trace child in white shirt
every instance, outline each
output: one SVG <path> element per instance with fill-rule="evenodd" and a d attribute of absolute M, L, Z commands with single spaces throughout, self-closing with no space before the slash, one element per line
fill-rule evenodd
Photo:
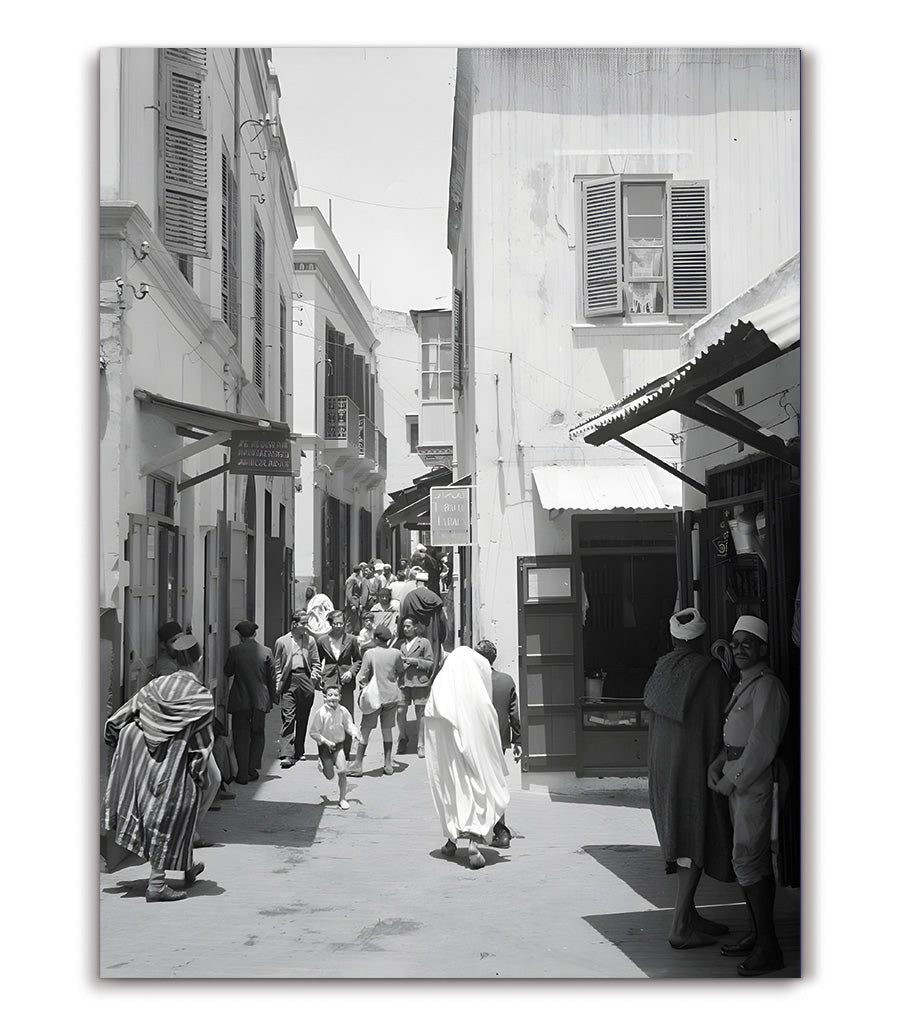
<path fill-rule="evenodd" d="M 308 731 L 311 738 L 317 743 L 319 754 L 318 767 L 328 780 L 332 780 L 336 771 L 338 776 L 339 792 L 339 805 L 342 810 L 348 809 L 349 805 L 346 799 L 347 783 L 347 764 L 344 749 L 344 743 L 347 733 L 359 742 L 360 736 L 348 710 L 340 704 L 340 687 L 336 685 L 327 685 L 324 694 L 324 703 L 312 717 Z"/>

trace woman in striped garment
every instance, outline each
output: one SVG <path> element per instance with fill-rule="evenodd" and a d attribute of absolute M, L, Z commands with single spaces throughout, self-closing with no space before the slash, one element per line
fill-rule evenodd
<path fill-rule="evenodd" d="M 179 669 L 174 673 L 153 679 L 106 721 L 105 742 L 116 747 L 111 764 L 104 806 L 104 828 L 114 831 L 117 844 L 149 861 L 152 870 L 145 900 L 153 902 L 184 899 L 186 892 L 166 886 L 165 871 L 181 871 L 187 884 L 192 884 L 204 868 L 202 863 L 193 864 L 192 843 L 197 820 L 211 803 L 218 782 L 212 780 L 210 771 L 215 703 L 212 694 L 197 676 L 201 654 L 199 642 L 185 634 L 170 643 Z"/>

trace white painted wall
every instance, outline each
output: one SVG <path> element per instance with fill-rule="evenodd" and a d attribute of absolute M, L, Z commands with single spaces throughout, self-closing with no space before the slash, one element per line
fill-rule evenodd
<path fill-rule="evenodd" d="M 515 673 L 517 652 L 517 556 L 571 551 L 568 515 L 551 522 L 533 492 L 531 468 L 544 464 L 647 463 L 612 443 L 600 448 L 568 441 L 568 429 L 586 415 L 678 365 L 680 335 L 690 323 L 661 317 L 656 324 L 628 324 L 625 317 L 585 320 L 580 309 L 579 197 L 575 176 L 617 173 L 650 173 L 709 180 L 713 311 L 799 249 L 799 57 L 795 50 L 484 50 L 460 52 L 457 86 L 458 124 L 451 181 L 459 183 L 460 231 L 454 250 L 454 285 L 465 290 L 471 373 L 464 393 L 459 473 L 475 472 L 477 559 L 474 593 L 474 636 L 488 634 L 498 642 L 498 668 Z M 675 462 L 680 452 L 668 434 L 680 426 L 672 416 L 629 436 L 662 459 Z M 668 493 L 681 493 L 676 479 L 653 467 L 653 479 Z"/>

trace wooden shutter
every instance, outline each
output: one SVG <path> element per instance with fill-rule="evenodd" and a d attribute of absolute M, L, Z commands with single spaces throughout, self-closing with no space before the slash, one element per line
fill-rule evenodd
<path fill-rule="evenodd" d="M 619 175 L 582 182 L 582 232 L 584 313 L 587 318 L 623 312 L 623 300 L 621 222 L 621 185 Z"/>
<path fill-rule="evenodd" d="M 257 224 L 255 232 L 254 263 L 254 350 L 253 357 L 254 361 L 253 376 L 254 384 L 259 392 L 260 397 L 264 399 L 265 375 L 265 342 L 264 335 L 265 313 L 264 291 L 265 259 L 264 240 L 261 229 Z"/>
<path fill-rule="evenodd" d="M 161 124 L 162 134 L 161 157 L 161 217 L 163 241 L 173 254 L 208 257 L 208 140 L 206 128 L 205 75 L 206 51 L 201 49 L 168 49 L 161 52 Z"/>
<path fill-rule="evenodd" d="M 668 279 L 668 313 L 672 315 L 709 312 L 710 307 L 709 254 L 708 226 L 709 218 L 709 189 L 707 181 L 673 182 L 669 183 L 668 198 L 669 256 Z"/>
<path fill-rule="evenodd" d="M 464 387 L 466 364 L 466 356 L 464 348 L 463 299 L 461 290 L 454 289 L 453 300 L 453 387 L 461 392 Z"/>

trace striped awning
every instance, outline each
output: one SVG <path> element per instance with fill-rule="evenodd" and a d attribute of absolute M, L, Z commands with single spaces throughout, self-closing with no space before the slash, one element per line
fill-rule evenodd
<path fill-rule="evenodd" d="M 569 429 L 569 439 L 576 440 L 582 438 L 588 443 L 600 445 L 665 413 L 691 404 L 706 393 L 767 363 L 800 344 L 800 294 L 797 285 L 776 300 L 729 320 L 725 331 L 720 333 L 724 311 L 708 317 L 684 334 L 696 343 L 712 331 L 713 337 L 707 345 L 701 345 L 693 358 L 670 373 L 649 383 L 613 404 L 603 408 Z"/>
<path fill-rule="evenodd" d="M 549 511 L 606 511 L 619 510 L 644 511 L 670 509 L 679 505 L 680 495 L 675 489 L 665 490 L 665 496 L 645 466 L 635 464 L 631 465 L 586 466 L 578 467 L 552 465 L 533 468 L 532 473 L 534 482 L 542 507 Z"/>

